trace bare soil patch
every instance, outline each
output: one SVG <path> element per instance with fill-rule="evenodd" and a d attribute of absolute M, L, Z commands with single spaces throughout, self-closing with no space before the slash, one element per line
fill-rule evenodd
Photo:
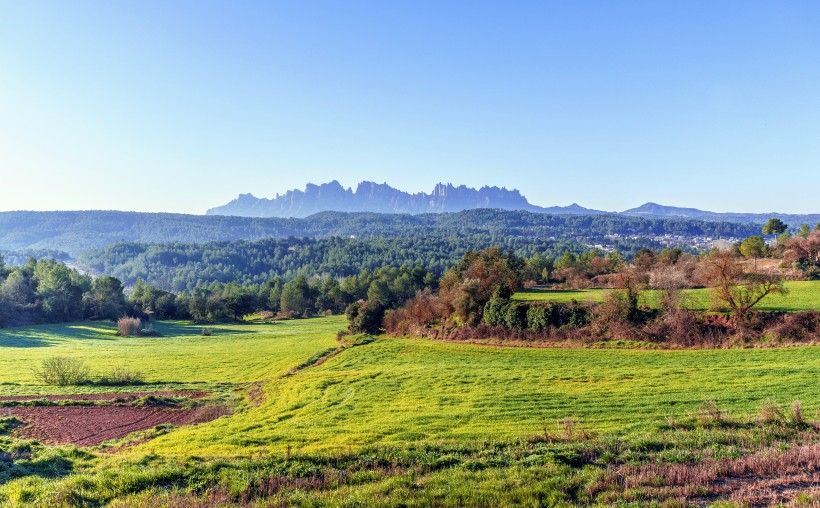
<path fill-rule="evenodd" d="M 257 382 L 250 386 L 247 392 L 247 396 L 249 401 L 253 407 L 258 407 L 266 402 L 266 398 L 263 387 L 261 382 Z"/>
<path fill-rule="evenodd" d="M 48 444 L 75 444 L 79 446 L 96 446 L 108 440 L 122 438 L 134 432 L 147 430 L 162 424 L 172 424 L 177 426 L 202 423 L 212 420 L 229 413 L 226 407 L 206 406 L 190 409 L 179 409 L 164 407 L 101 406 L 56 406 L 14 407 L 4 410 L 25 423 L 13 431 L 18 437 L 35 440 Z"/>

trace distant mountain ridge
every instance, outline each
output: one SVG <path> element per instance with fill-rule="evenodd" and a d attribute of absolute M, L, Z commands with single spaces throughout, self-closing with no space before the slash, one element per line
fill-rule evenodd
<path fill-rule="evenodd" d="M 653 202 L 649 202 L 637 207 L 619 213 L 624 215 L 653 218 L 681 218 L 708 221 L 714 221 L 740 223 L 764 223 L 771 218 L 778 218 L 784 221 L 791 227 L 795 228 L 803 224 L 807 224 L 813 227 L 820 223 L 820 214 L 786 214 L 774 212 L 766 213 L 711 212 L 692 208 L 678 207 L 661 205 Z"/>
<path fill-rule="evenodd" d="M 795 228 L 802 224 L 817 225 L 820 221 L 820 214 L 747 213 L 729 212 L 721 213 L 689 208 L 662 205 L 652 202 L 621 212 L 608 212 L 584 207 L 574 203 L 568 206 L 543 207 L 531 204 L 517 189 L 509 190 L 503 187 L 485 186 L 477 189 L 440 183 L 435 186 L 431 193 L 410 193 L 394 188 L 387 184 L 364 181 L 358 184 L 355 190 L 343 187 L 337 180 L 319 185 L 308 183 L 304 191 L 295 189 L 273 198 L 258 198 L 249 193 L 240 195 L 227 204 L 207 210 L 206 215 L 264 218 L 304 218 L 320 212 L 362 212 L 417 215 L 421 214 L 455 212 L 476 209 L 496 209 L 558 215 L 599 215 L 603 214 L 622 215 L 652 218 L 676 218 L 709 221 L 743 223 L 765 223 L 769 218 L 776 217 Z"/>
<path fill-rule="evenodd" d="M 545 208 L 530 204 L 518 190 L 487 186 L 476 189 L 467 186 L 438 183 L 430 194 L 404 192 L 389 185 L 366 181 L 359 183 L 355 191 L 351 188 L 345 189 L 337 180 L 319 185 L 308 183 L 305 190 L 292 190 L 270 199 L 256 197 L 251 194 L 242 194 L 227 204 L 207 210 L 206 215 L 215 215 L 257 217 L 291 217 L 302 218 L 325 211 L 421 214 L 451 212 L 483 208 L 528 211 L 536 213 L 565 214 L 601 214 L 606 212 L 588 209 L 575 204 L 565 207 L 560 206 Z"/>

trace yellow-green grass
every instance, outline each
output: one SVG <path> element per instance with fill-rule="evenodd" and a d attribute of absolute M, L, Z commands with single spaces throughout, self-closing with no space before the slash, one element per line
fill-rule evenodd
<path fill-rule="evenodd" d="M 784 284 L 788 292 L 784 295 L 772 295 L 763 300 L 757 308 L 764 311 L 778 311 L 795 312 L 809 310 L 820 310 L 820 281 L 789 281 Z M 610 289 L 557 290 L 527 289 L 517 292 L 512 298 L 516 300 L 527 301 L 550 301 L 567 303 L 571 301 L 601 303 Z M 708 310 L 711 306 L 711 297 L 709 289 L 702 288 L 684 290 L 683 293 L 690 308 L 697 310 Z M 656 307 L 659 299 L 659 291 L 649 291 L 643 292 L 642 303 L 651 307 Z"/>
<path fill-rule="evenodd" d="M 564 417 L 576 417 L 585 429 L 606 433 L 628 433 L 690 414 L 707 399 L 714 399 L 736 416 L 751 416 L 763 400 L 771 398 L 785 404 L 799 398 L 812 415 L 820 406 L 820 395 L 815 388 L 820 367 L 820 347 L 805 347 L 785 349 L 667 351 L 504 348 L 434 342 L 425 340 L 384 338 L 348 349 L 323 364 L 268 383 L 266 404 L 237 416 L 179 430 L 140 447 L 137 451 L 176 455 L 228 456 L 294 452 L 309 453 L 354 450 L 367 445 L 405 445 L 416 442 L 466 442 L 513 439 L 542 432 L 545 425 L 553 432 Z"/>
<path fill-rule="evenodd" d="M 335 346 L 335 334 L 346 325 L 343 317 L 332 317 L 254 325 L 250 324 L 210 325 L 211 336 L 201 336 L 203 326 L 177 322 L 158 322 L 151 325 L 163 335 L 159 337 L 117 337 L 114 323 L 81 323 L 5 329 L 0 330 L 0 395 L 71 393 L 111 391 L 134 391 L 134 387 L 106 388 L 95 386 L 64 387 L 44 386 L 34 373 L 44 358 L 55 356 L 68 356 L 82 358 L 94 372 L 105 373 L 117 367 L 124 367 L 142 373 L 148 386 L 136 388 L 140 390 L 164 388 L 209 390 L 217 387 L 274 378 L 315 354 Z"/>
<path fill-rule="evenodd" d="M 320 364 L 286 375 L 292 368 L 336 346 L 335 333 L 345 325 L 344 317 L 279 322 L 274 325 L 217 325 L 211 338 L 198 335 L 202 327 L 176 323 L 157 323 L 164 338 L 116 338 L 112 325 L 84 324 L 4 330 L 0 335 L 0 391 L 4 395 L 104 390 L 93 386 L 57 388 L 40 385 L 30 370 L 44 358 L 60 354 L 85 358 L 92 368 L 101 370 L 122 365 L 144 372 L 151 388 L 162 386 L 206 389 L 264 380 L 267 400 L 260 407 L 247 406 L 232 416 L 197 426 L 181 428 L 130 450 L 129 454 L 155 453 L 182 456 L 255 456 L 261 453 L 302 453 L 344 451 L 370 445 L 406 445 L 410 443 L 513 439 L 543 431 L 545 425 L 553 431 L 564 417 L 578 418 L 584 428 L 604 433 L 627 433 L 694 411 L 704 400 L 713 399 L 736 415 L 752 415 L 760 402 L 770 397 L 784 404 L 800 398 L 808 415 L 815 416 L 820 404 L 816 383 L 820 369 L 820 347 L 801 347 L 780 349 L 675 351 L 505 348 L 439 342 L 407 338 L 382 338 L 347 349 Z"/>
<path fill-rule="evenodd" d="M 29 371 L 40 359 L 57 354 L 84 357 L 96 370 L 124 364 L 144 371 L 151 386 L 209 388 L 264 380 L 265 401 L 258 408 L 243 403 L 235 414 L 200 425 L 180 428 L 115 454 L 85 455 L 70 447 L 37 455 L 43 467 L 0 486 L 0 500 L 27 507 L 37 498 L 47 507 L 56 497 L 89 496 L 95 506 L 134 493 L 137 507 L 177 485 L 200 493 L 215 485 L 234 487 L 239 494 L 269 477 L 306 477 L 317 463 L 344 469 L 346 457 L 357 456 L 349 474 L 360 479 L 340 487 L 315 492 L 294 487 L 286 504 L 371 505 L 375 500 L 394 505 L 541 505 L 574 499 L 568 495 L 595 475 L 591 467 L 572 469 L 553 457 L 572 444 L 540 445 L 542 454 L 520 437 L 564 433 L 559 426 L 564 417 L 577 418 L 581 427 L 635 445 L 624 454 L 666 449 L 661 422 L 684 419 L 710 398 L 734 418 L 749 419 L 764 400 L 771 398 L 783 405 L 801 399 L 807 420 L 820 418 L 820 393 L 815 389 L 820 371 L 820 347 L 761 349 L 655 351 L 649 350 L 503 348 L 405 338 L 360 340 L 325 361 L 291 373 L 292 368 L 336 347 L 335 333 L 346 325 L 343 317 L 280 322 L 274 325 L 217 325 L 211 337 L 199 336 L 201 327 L 172 322 L 156 324 L 164 338 L 115 338 L 113 325 L 83 324 L 6 330 L 0 333 L 0 384 L 2 394 L 46 393 L 56 389 L 40 386 Z M 706 454 L 738 453 L 731 436 L 696 429 L 682 437 L 669 457 L 687 457 L 693 442 Z M 416 466 L 440 461 L 459 465 L 426 474 L 371 472 L 371 454 L 379 454 L 382 465 L 398 459 Z M 504 452 L 505 443 L 522 443 L 516 451 Z M 99 390 L 95 387 L 68 388 L 60 391 Z"/>

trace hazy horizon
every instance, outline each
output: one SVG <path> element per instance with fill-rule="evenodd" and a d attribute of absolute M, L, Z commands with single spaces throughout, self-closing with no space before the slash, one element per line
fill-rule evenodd
<path fill-rule="evenodd" d="M 556 2 L 386 3 L 378 2 L 273 4 L 266 2 L 151 2 L 139 3 L 81 2 L 5 3 L 0 21 L 0 169 L 0 210 L 123 210 L 201 214 L 246 192 L 265 198 L 336 179 L 348 188 L 363 180 L 382 182 L 408 192 L 429 192 L 437 182 L 518 189 L 533 204 L 546 207 L 571 205 L 620 212 L 647 202 L 719 212 L 819 213 L 814 190 L 820 187 L 820 68 L 814 63 L 820 51 L 820 5 L 814 2 L 560 3 Z"/>
<path fill-rule="evenodd" d="M 177 213 L 189 215 L 205 215 L 208 209 L 227 204 L 227 202 L 221 203 L 210 206 L 200 212 L 175 212 L 164 210 L 135 210 L 112 208 L 38 209 L 20 209 L 0 210 L 0 212 L 36 212 L 51 211 L 68 212 L 99 211 L 149 213 Z M 679 208 L 696 208 L 685 204 L 663 203 L 647 200 L 619 210 L 607 210 L 582 203 L 539 203 L 532 201 L 522 190 L 511 187 L 506 187 L 509 190 L 518 190 L 525 199 L 532 205 L 546 208 L 555 206 L 564 207 L 576 204 L 588 209 L 610 213 L 619 213 L 648 204 L 655 204 L 663 206 Z M 760 214 L 775 213 L 773 214 L 807 215 L 820 214 L 820 211 L 794 212 L 783 212 L 779 210 L 730 210 L 698 209 L 703 211 L 719 213 Z M 430 194 L 434 186 L 440 183 L 445 184 L 449 183 L 456 187 L 463 185 L 455 182 L 437 182 L 431 189 L 416 191 L 410 191 L 396 187 L 385 181 L 374 181 L 378 184 L 386 184 L 405 192 L 412 193 L 420 192 Z M 252 194 L 255 198 L 266 199 L 273 199 L 278 195 L 263 195 L 252 192 L 240 193 L 243 194 Z M 355 192 L 358 182 L 348 186 L 343 182 L 339 182 L 345 190 L 351 189 Z M 295 189 L 289 189 L 278 193 L 280 196 L 291 190 L 304 190 L 307 184 Z M 333 180 L 325 182 L 307 182 L 316 185 L 329 184 Z M 505 187 L 500 185 L 495 187 Z"/>

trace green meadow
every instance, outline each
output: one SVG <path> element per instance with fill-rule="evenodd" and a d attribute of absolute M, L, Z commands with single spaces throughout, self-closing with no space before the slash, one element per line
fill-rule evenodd
<path fill-rule="evenodd" d="M 820 281 L 789 281 L 784 284 L 788 292 L 783 295 L 773 295 L 766 298 L 757 308 L 764 311 L 778 311 L 795 312 L 809 310 L 820 310 Z M 525 301 L 550 301 L 567 303 L 571 301 L 601 303 L 610 289 L 555 290 L 537 289 L 520 290 L 514 295 L 513 299 Z M 689 307 L 695 310 L 708 310 L 711 305 L 710 289 L 700 288 L 683 290 L 682 293 Z M 660 295 L 658 291 L 650 290 L 642 292 L 642 303 L 651 307 L 657 307 Z"/>
<path fill-rule="evenodd" d="M 188 506 L 192 499 L 173 496 L 205 495 L 210 481 L 233 493 L 225 499 L 244 506 L 269 506 L 241 501 L 261 475 L 304 478 L 348 468 L 336 482 L 309 493 L 300 488 L 274 490 L 271 503 L 362 506 L 372 503 L 391 505 L 479 505 L 483 503 L 574 504 L 578 482 L 590 481 L 590 471 L 555 460 L 556 449 L 544 444 L 537 459 L 522 439 L 565 432 L 566 421 L 594 435 L 646 446 L 646 440 L 671 443 L 651 445 L 669 455 L 679 439 L 657 431 L 669 420 L 691 420 L 705 400 L 715 400 L 730 418 L 751 419 L 765 399 L 773 399 L 785 407 L 798 398 L 808 419 L 820 419 L 820 393 L 816 389 L 820 363 L 820 346 L 764 349 L 676 350 L 508 348 L 439 342 L 411 338 L 359 337 L 321 363 L 312 362 L 337 348 L 336 333 L 347 324 L 342 316 L 261 324 L 215 325 L 210 336 L 201 336 L 201 327 L 178 322 L 154 323 L 162 337 L 118 338 L 112 324 L 88 323 L 7 329 L 0 332 L 0 395 L 12 395 L 124 390 L 91 386 L 58 388 L 40 385 L 32 370 L 45 358 L 57 355 L 82 357 L 95 371 L 124 366 L 143 372 L 146 383 L 137 390 L 194 389 L 233 394 L 238 402 L 235 413 L 200 425 L 161 430 L 151 439 L 113 454 L 83 454 L 70 447 L 39 451 L 39 461 L 59 459 L 64 470 L 50 466 L 5 476 L 0 466 L 0 502 L 22 506 L 52 506 L 54 491 L 97 507 L 120 499 L 111 506 Z M 266 400 L 257 406 L 241 401 L 251 382 L 263 385 Z M 704 448 L 703 454 L 716 453 L 705 435 L 684 446 Z M 723 437 L 717 445 L 737 451 L 737 437 Z M 631 453 L 626 445 L 618 449 L 628 461 Z M 5 442 L 0 424 L 0 449 Z"/>
<path fill-rule="evenodd" d="M 409 338 L 376 338 L 347 348 L 325 362 L 287 374 L 306 361 L 336 347 L 335 333 L 344 327 L 344 317 L 279 322 L 272 325 L 219 325 L 208 338 L 199 334 L 201 327 L 177 323 L 156 323 L 164 337 L 118 338 L 109 324 L 57 325 L 6 330 L 0 334 L 0 395 L 134 390 L 88 386 L 59 388 L 38 384 L 33 372 L 42 359 L 57 355 L 82 357 L 96 371 L 125 365 L 144 374 L 146 383 L 139 391 L 161 389 L 240 390 L 252 382 L 264 381 L 265 403 L 213 422 L 177 430 L 132 451 L 177 455 L 239 456 L 290 449 L 309 452 L 339 450 L 359 446 L 445 440 L 508 439 L 534 433 L 567 417 L 577 418 L 586 429 L 607 432 L 623 432 L 694 411 L 704 400 L 714 399 L 736 414 L 752 413 L 761 400 L 772 397 L 784 403 L 798 398 L 809 408 L 820 408 L 820 393 L 815 390 L 816 375 L 820 370 L 820 347 L 672 351 L 605 349 L 507 348 L 449 343 Z"/>
<path fill-rule="evenodd" d="M 423 442 L 511 439 L 539 432 L 546 425 L 552 428 L 566 417 L 577 418 L 583 427 L 593 431 L 622 433 L 648 427 L 671 417 L 684 417 L 708 399 L 714 399 L 734 414 L 752 414 L 763 399 L 773 398 L 785 403 L 799 398 L 807 408 L 820 409 L 820 396 L 815 385 L 820 366 L 820 348 L 676 351 L 502 348 L 441 343 L 412 339 L 378 339 L 371 343 L 351 348 L 322 365 L 267 384 L 268 402 L 240 418 L 228 418 L 206 425 L 182 429 L 145 446 L 154 453 L 186 454 L 192 447 L 204 455 L 239 455 L 264 451 L 282 452 L 289 448 L 308 452 L 337 450 L 366 445 Z"/>
<path fill-rule="evenodd" d="M 38 385 L 34 371 L 45 357 L 70 356 L 82 358 L 92 370 L 105 372 L 117 367 L 125 367 L 142 372 L 148 384 L 144 389 L 195 389 L 208 390 L 274 378 L 315 354 L 336 346 L 335 335 L 344 325 L 344 318 L 335 317 L 264 324 L 210 325 L 211 336 L 201 336 L 203 327 L 180 322 L 154 322 L 151 326 L 161 333 L 160 337 L 119 338 L 114 323 L 80 323 L 64 325 L 46 325 L 22 328 L 0 329 L 0 395 L 68 393 L 134 390 L 128 387 L 116 389 L 93 386 L 59 387 Z"/>

